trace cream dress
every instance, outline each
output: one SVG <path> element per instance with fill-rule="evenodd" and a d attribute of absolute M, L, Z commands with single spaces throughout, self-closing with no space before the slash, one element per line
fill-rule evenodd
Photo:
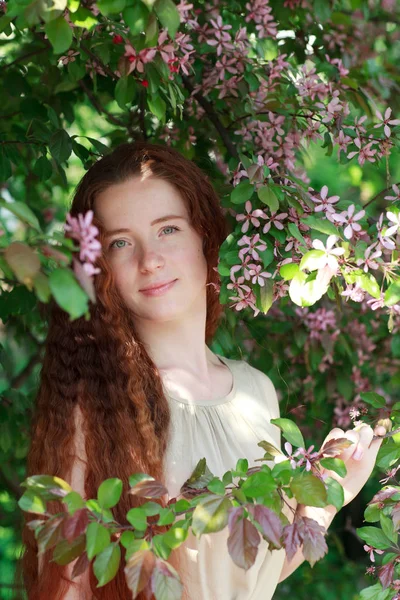
<path fill-rule="evenodd" d="M 234 469 L 238 458 L 247 458 L 250 466 L 261 465 L 253 460 L 262 457 L 264 452 L 256 443 L 265 439 L 280 449 L 280 430 L 270 423 L 270 419 L 279 417 L 279 404 L 273 383 L 266 375 L 243 361 L 230 359 L 216 355 L 231 370 L 233 377 L 233 388 L 227 396 L 212 400 L 194 402 L 175 397 L 163 386 L 171 408 L 171 426 L 170 439 L 165 460 L 165 470 L 170 497 L 176 497 L 183 483 L 188 479 L 199 459 L 205 457 L 209 468 L 214 475 L 221 477 L 227 470 Z M 185 588 L 182 600 L 271 600 L 280 577 L 285 557 L 284 549 L 269 551 L 267 542 L 261 539 L 256 560 L 253 566 L 246 572 L 234 564 L 227 551 L 228 526 L 222 532 L 205 534 L 198 539 L 190 532 L 186 541 L 179 549 L 180 573 Z"/>

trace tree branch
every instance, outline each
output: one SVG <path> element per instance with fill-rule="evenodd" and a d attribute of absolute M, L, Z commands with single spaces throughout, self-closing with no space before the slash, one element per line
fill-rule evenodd
<path fill-rule="evenodd" d="M 384 189 L 383 189 L 364 205 L 363 206 L 364 209 L 369 205 L 379 198 L 382 195 L 392 190 L 392 186 L 389 187 Z M 400 182 L 399 182 L 394 185 L 400 186 Z"/>
<path fill-rule="evenodd" d="M 239 155 L 236 146 L 232 141 L 227 130 L 220 120 L 212 104 L 199 92 L 193 93 L 194 88 L 188 77 L 183 74 L 181 76 L 186 88 L 196 99 L 205 111 L 216 129 L 220 135 L 223 142 L 230 155 L 239 160 Z"/>
<path fill-rule="evenodd" d="M 79 84 L 86 94 L 92 104 L 98 112 L 100 114 L 104 113 L 112 123 L 116 125 L 121 127 L 126 128 L 125 123 L 113 115 L 104 108 L 84 82 L 83 79 L 79 80 Z"/>

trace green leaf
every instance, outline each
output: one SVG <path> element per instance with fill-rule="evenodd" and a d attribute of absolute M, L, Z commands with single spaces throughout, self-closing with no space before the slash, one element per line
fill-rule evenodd
<path fill-rule="evenodd" d="M 166 104 L 164 100 L 160 96 L 156 95 L 151 98 L 148 94 L 147 98 L 147 102 L 149 109 L 161 122 L 165 123 L 166 111 Z"/>
<path fill-rule="evenodd" d="M 282 265 L 280 268 L 279 273 L 283 279 L 287 281 L 293 279 L 294 276 L 298 273 L 299 269 L 299 265 L 296 263 L 289 263 Z"/>
<path fill-rule="evenodd" d="M 88 309 L 88 297 L 79 285 L 71 270 L 62 268 L 57 268 L 49 275 L 49 283 L 51 291 L 57 303 L 74 319 L 78 318 L 84 315 Z"/>
<path fill-rule="evenodd" d="M 93 570 L 98 582 L 97 588 L 102 587 L 114 578 L 118 570 L 120 562 L 121 554 L 120 546 L 117 544 L 113 544 L 105 548 L 101 553 L 97 555 L 93 565 Z"/>
<path fill-rule="evenodd" d="M 90 10 L 80 5 L 77 11 L 69 14 L 70 19 L 76 27 L 80 27 L 90 31 L 94 26 L 98 24 L 98 21 Z"/>
<path fill-rule="evenodd" d="M 123 14 L 123 18 L 125 22 L 129 28 L 131 35 L 135 36 L 145 31 L 148 21 L 150 13 L 149 11 L 143 2 L 136 2 L 133 6 L 129 6 L 124 9 Z"/>
<path fill-rule="evenodd" d="M 12 174 L 11 162 L 7 156 L 3 147 L 0 147 L 0 180 L 1 182 L 5 182 Z"/>
<path fill-rule="evenodd" d="M 311 506 L 322 507 L 326 506 L 327 502 L 327 492 L 324 483 L 310 472 L 305 471 L 300 473 L 296 473 L 290 484 L 290 488 L 296 499 L 299 503 Z"/>
<path fill-rule="evenodd" d="M 392 546 L 392 543 L 382 530 L 375 527 L 368 526 L 356 529 L 357 535 L 369 545 L 375 548 L 384 550 Z"/>
<path fill-rule="evenodd" d="M 56 54 L 61 54 L 67 51 L 71 46 L 73 35 L 72 29 L 63 16 L 59 16 L 59 17 L 47 23 L 44 28 L 45 32 L 51 43 Z"/>
<path fill-rule="evenodd" d="M 242 475 L 246 475 L 247 472 L 249 467 L 248 460 L 246 459 L 238 459 L 236 466 L 235 471 L 242 473 L 244 474 Z"/>
<path fill-rule="evenodd" d="M 126 0 L 97 0 L 96 4 L 101 13 L 106 17 L 110 15 L 117 14 L 123 11 L 126 5 Z"/>
<path fill-rule="evenodd" d="M 289 442 L 293 445 L 297 447 L 305 447 L 305 443 L 301 432 L 297 425 L 292 421 L 288 419 L 284 418 L 279 418 L 275 419 L 271 419 L 271 423 L 277 426 L 281 429 L 283 437 Z"/>
<path fill-rule="evenodd" d="M 364 512 L 364 519 L 369 522 L 376 522 L 380 521 L 380 517 L 381 511 L 377 503 L 375 504 L 368 505 Z"/>
<path fill-rule="evenodd" d="M 46 512 L 46 505 L 43 499 L 37 494 L 31 490 L 27 489 L 17 502 L 19 506 L 24 512 L 38 513 L 42 514 Z"/>
<path fill-rule="evenodd" d="M 63 498 L 63 503 L 67 504 L 68 511 L 71 515 L 75 513 L 77 509 L 78 510 L 85 507 L 85 503 L 83 499 L 79 493 L 75 491 L 72 491 Z"/>
<path fill-rule="evenodd" d="M 180 14 L 175 3 L 171 0 L 156 0 L 154 6 L 154 10 L 163 27 L 168 30 L 169 35 L 173 40 L 180 26 Z"/>
<path fill-rule="evenodd" d="M 51 163 L 45 156 L 41 156 L 36 162 L 33 167 L 33 172 L 39 177 L 41 181 L 47 181 L 51 176 L 53 172 L 53 168 Z"/>
<path fill-rule="evenodd" d="M 91 560 L 97 555 L 107 548 L 111 542 L 111 538 L 110 531 L 105 527 L 101 524 L 97 522 L 92 522 L 87 526 L 86 539 L 86 549 L 89 560 Z"/>
<path fill-rule="evenodd" d="M 340 234 L 337 228 L 328 219 L 324 218 L 318 218 L 314 216 L 307 216 L 309 217 L 300 219 L 301 222 L 309 226 L 310 228 L 325 234 L 328 235 L 334 235 L 340 238 Z"/>
<path fill-rule="evenodd" d="M 400 302 L 400 282 L 396 281 L 398 282 L 393 282 L 386 290 L 384 296 L 384 301 L 386 306 L 390 307 Z"/>
<path fill-rule="evenodd" d="M 307 252 L 302 258 L 300 262 L 299 269 L 302 270 L 306 269 L 310 271 L 314 271 L 323 267 L 326 263 L 326 255 L 324 251 L 315 249 Z"/>
<path fill-rule="evenodd" d="M 72 150 L 72 141 L 70 137 L 67 132 L 63 129 L 59 129 L 53 133 L 50 139 L 49 146 L 50 151 L 54 159 L 60 163 L 67 161 L 71 154 Z"/>
<path fill-rule="evenodd" d="M 330 477 L 328 477 L 325 481 L 327 488 L 327 503 L 334 506 L 338 511 L 343 507 L 344 501 L 344 492 L 343 488 L 340 483 L 336 480 Z"/>
<path fill-rule="evenodd" d="M 386 401 L 384 397 L 374 392 L 361 392 L 360 395 L 361 399 L 368 404 L 369 404 L 375 408 L 384 408 L 386 405 Z"/>
<path fill-rule="evenodd" d="M 326 469 L 333 471 L 339 475 L 340 477 L 344 477 L 347 473 L 347 469 L 345 465 L 344 461 L 338 458 L 324 458 L 320 460 L 320 464 Z"/>
<path fill-rule="evenodd" d="M 156 600 L 163 600 L 178 599 L 182 597 L 183 586 L 179 579 L 179 576 L 177 572 L 171 564 L 161 559 L 157 559 L 156 564 L 151 577 L 151 587 L 154 592 Z"/>
<path fill-rule="evenodd" d="M 248 498 L 258 498 L 269 494 L 276 489 L 277 485 L 275 481 L 270 472 L 265 472 L 261 471 L 248 477 L 241 486 L 241 489 L 245 494 Z"/>
<path fill-rule="evenodd" d="M 160 509 L 160 516 L 156 524 L 162 526 L 167 525 L 171 525 L 175 520 L 175 514 L 171 508 L 167 507 Z"/>
<path fill-rule="evenodd" d="M 215 477 L 207 486 L 208 490 L 213 493 L 221 495 L 225 495 L 225 486 L 220 479 Z"/>
<path fill-rule="evenodd" d="M 164 540 L 167 545 L 172 549 L 179 547 L 187 538 L 188 534 L 188 530 L 181 527 L 177 524 L 167 531 L 164 535 Z"/>
<path fill-rule="evenodd" d="M 216 532 L 222 530 L 226 525 L 228 521 L 228 508 L 232 505 L 228 498 L 219 496 L 208 496 L 201 500 L 194 510 L 192 520 L 192 532 L 198 537 L 202 534 Z"/>
<path fill-rule="evenodd" d="M 372 296 L 378 299 L 381 295 L 380 287 L 374 276 L 370 273 L 363 273 L 355 276 L 355 281 L 358 285 L 360 287 L 364 290 L 368 292 Z"/>
<path fill-rule="evenodd" d="M 381 585 L 379 582 L 374 585 L 364 589 L 360 593 L 360 600 L 388 600 L 390 595 L 393 593 L 393 590 L 390 588 L 383 590 Z"/>
<path fill-rule="evenodd" d="M 26 223 L 38 231 L 42 231 L 37 217 L 36 216 L 26 203 L 17 201 L 11 202 L 7 202 L 0 198 L 0 207 L 5 209 L 9 211 L 19 218 L 22 221 Z"/>
<path fill-rule="evenodd" d="M 136 530 L 145 531 L 147 528 L 147 516 L 145 510 L 140 507 L 136 507 L 129 510 L 126 516 L 127 519 Z"/>
<path fill-rule="evenodd" d="M 392 443 L 386 443 L 380 447 L 378 453 L 376 462 L 377 466 L 384 470 L 388 469 L 397 462 L 400 458 L 400 447 Z"/>
<path fill-rule="evenodd" d="M 117 83 L 115 89 L 115 98 L 118 104 L 122 109 L 126 109 L 126 104 L 131 104 L 135 95 L 136 88 L 134 80 L 132 76 L 125 76 L 120 78 Z"/>
<path fill-rule="evenodd" d="M 253 185 L 246 181 L 243 181 L 236 186 L 233 190 L 230 195 L 230 199 L 233 204 L 243 204 L 252 197 L 254 190 L 254 185 Z"/>
<path fill-rule="evenodd" d="M 117 478 L 110 478 L 101 483 L 98 490 L 98 500 L 100 507 L 105 508 L 111 508 L 115 506 L 119 501 L 122 493 L 122 481 Z"/>
<path fill-rule="evenodd" d="M 387 537 L 395 544 L 397 544 L 398 533 L 395 531 L 394 526 L 393 520 L 388 516 L 386 516 L 381 510 L 380 517 L 380 522 L 382 529 L 382 530 Z"/>
<path fill-rule="evenodd" d="M 263 186 L 258 189 L 257 193 L 259 198 L 261 202 L 269 207 L 271 212 L 276 212 L 279 208 L 279 201 L 276 195 L 272 189 L 268 186 Z"/>

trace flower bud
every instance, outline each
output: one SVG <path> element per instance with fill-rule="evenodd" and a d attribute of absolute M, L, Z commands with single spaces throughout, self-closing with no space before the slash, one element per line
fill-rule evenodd
<path fill-rule="evenodd" d="M 389 432 L 391 431 L 393 426 L 392 422 L 389 418 L 385 418 L 383 419 L 379 419 L 377 423 L 377 426 L 383 426 L 385 429 L 385 433 Z"/>

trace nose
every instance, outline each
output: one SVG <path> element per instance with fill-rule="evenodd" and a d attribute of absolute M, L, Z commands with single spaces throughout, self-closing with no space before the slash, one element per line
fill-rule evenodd
<path fill-rule="evenodd" d="M 142 249 L 139 268 L 142 273 L 150 272 L 156 270 L 164 265 L 164 259 L 162 255 L 151 248 L 147 247 Z"/>

